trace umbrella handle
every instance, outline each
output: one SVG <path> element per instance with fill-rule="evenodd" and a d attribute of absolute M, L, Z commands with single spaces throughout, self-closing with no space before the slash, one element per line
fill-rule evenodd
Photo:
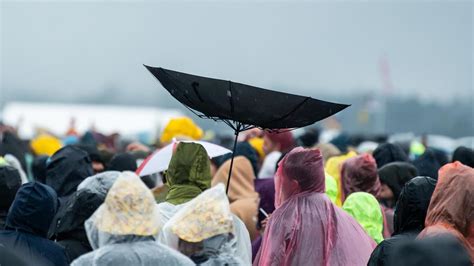
<path fill-rule="evenodd" d="M 227 195 L 229 190 L 230 184 L 232 171 L 235 154 L 237 142 L 238 136 L 240 132 L 241 124 L 239 123 L 236 128 L 235 132 L 235 136 L 233 148 L 232 153 L 231 162 L 229 171 L 227 184 L 226 189 L 226 193 Z"/>

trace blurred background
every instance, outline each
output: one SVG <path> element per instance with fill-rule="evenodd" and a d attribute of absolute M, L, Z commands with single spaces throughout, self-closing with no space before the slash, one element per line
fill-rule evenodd
<path fill-rule="evenodd" d="M 62 1 L 1 1 L 0 6 L 1 14 L 0 69 L 0 117 L 9 124 L 17 125 L 26 137 L 33 134 L 33 127 L 54 127 L 65 132 L 73 124 L 80 128 L 99 127 L 104 132 L 122 130 L 106 123 L 119 124 L 124 121 L 136 120 L 136 125 L 125 124 L 122 128 L 139 127 L 141 131 L 156 131 L 170 116 L 189 115 L 203 128 L 225 133 L 229 130 L 224 124 L 197 119 L 168 94 L 142 64 L 159 66 L 184 72 L 240 82 L 274 90 L 311 96 L 318 99 L 353 104 L 335 117 L 318 125 L 322 127 L 338 127 L 351 134 L 389 134 L 400 133 L 416 135 L 429 134 L 458 138 L 474 135 L 473 40 L 474 33 L 473 22 L 474 5 L 472 1 L 416 1 L 317 2 L 183 1 Z"/>

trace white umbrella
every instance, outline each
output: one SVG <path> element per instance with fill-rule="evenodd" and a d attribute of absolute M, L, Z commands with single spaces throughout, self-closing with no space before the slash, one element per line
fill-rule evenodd
<path fill-rule="evenodd" d="M 178 142 L 192 143 L 196 143 L 202 145 L 205 149 L 209 157 L 212 158 L 220 156 L 228 153 L 232 153 L 232 151 L 228 149 L 218 145 L 209 142 L 203 141 L 179 141 L 173 140 L 170 144 L 157 151 L 152 154 L 141 164 L 136 172 L 140 176 L 144 176 L 152 174 L 161 172 L 167 169 L 172 157 L 173 149 L 174 144 Z"/>

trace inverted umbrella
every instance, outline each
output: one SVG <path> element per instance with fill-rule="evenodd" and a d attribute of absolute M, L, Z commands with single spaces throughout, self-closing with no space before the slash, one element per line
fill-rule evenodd
<path fill-rule="evenodd" d="M 156 68 L 144 65 L 153 74 L 170 94 L 200 118 L 206 118 L 224 122 L 234 130 L 235 136 L 233 152 L 235 152 L 238 134 L 243 131 L 257 127 L 268 130 L 276 130 L 297 128 L 307 126 L 332 115 L 348 107 L 349 105 L 327 102 L 308 97 L 274 91 L 225 80 L 203 77 L 179 72 L 162 68 Z M 234 156 L 232 155 L 227 186 L 227 192 L 229 187 Z"/>
<path fill-rule="evenodd" d="M 203 146 L 207 153 L 210 158 L 212 158 L 231 153 L 231 150 L 215 144 L 209 142 L 203 141 L 179 141 L 173 140 L 171 143 L 159 150 L 150 155 L 139 167 L 136 172 L 138 176 L 144 176 L 152 174 L 161 172 L 167 169 L 172 157 L 174 145 L 179 142 L 197 143 Z"/>

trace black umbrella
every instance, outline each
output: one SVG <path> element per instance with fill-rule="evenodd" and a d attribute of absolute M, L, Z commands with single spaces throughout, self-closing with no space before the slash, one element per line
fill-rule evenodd
<path fill-rule="evenodd" d="M 234 82 L 198 76 L 160 68 L 156 68 L 144 65 L 159 81 L 168 92 L 197 116 L 218 121 L 222 121 L 235 131 L 234 150 L 236 146 L 238 134 L 243 131 L 257 127 L 268 130 L 292 129 L 306 126 L 328 117 L 348 107 L 349 105 L 333 103 L 319 100 L 308 97 L 274 91 L 243 84 Z M 233 160 L 232 155 L 227 187 L 228 191 L 230 182 Z"/>

